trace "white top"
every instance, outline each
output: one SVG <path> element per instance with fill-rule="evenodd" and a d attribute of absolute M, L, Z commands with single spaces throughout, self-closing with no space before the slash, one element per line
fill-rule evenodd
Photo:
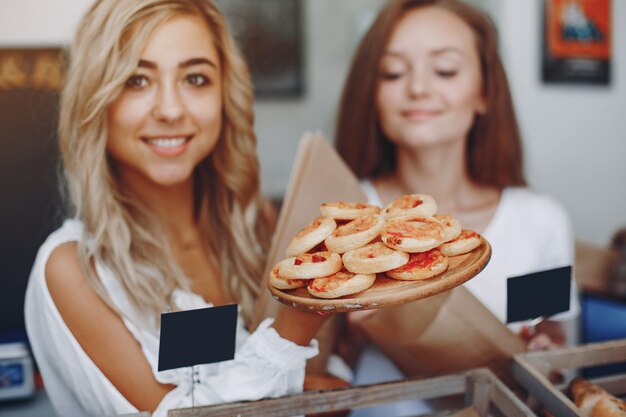
<path fill-rule="evenodd" d="M 83 224 L 76 220 L 67 220 L 61 228 L 49 236 L 39 250 L 29 279 L 25 303 L 25 315 L 27 332 L 49 396 L 59 416 L 99 416 L 131 413 L 139 411 L 128 402 L 85 353 L 61 317 L 49 293 L 44 275 L 46 262 L 54 249 L 64 243 L 82 239 Z M 306 360 L 318 354 L 317 341 L 313 340 L 310 346 L 303 347 L 281 338 L 271 326 L 272 319 L 265 320 L 254 333 L 248 334 L 240 316 L 237 325 L 235 358 L 231 361 L 196 366 L 200 382 L 194 385 L 194 405 L 202 405 L 281 396 L 302 391 Z M 166 417 L 167 410 L 192 406 L 190 367 L 158 372 L 159 331 L 139 328 L 128 319 L 137 319 L 136 314 L 114 276 L 104 265 L 96 264 L 96 270 L 111 299 L 123 313 L 125 325 L 140 344 L 158 382 L 177 386 L 162 399 L 153 417 Z M 184 310 L 211 306 L 198 295 L 180 290 L 174 293 L 176 303 Z"/>
<path fill-rule="evenodd" d="M 488 227 L 482 234 L 492 245 L 492 256 L 486 268 L 478 275 L 463 285 L 499 319 L 504 323 L 506 319 L 507 278 L 547 269 L 572 265 L 574 257 L 574 243 L 572 230 L 567 213 L 558 202 L 549 196 L 524 188 L 505 188 L 502 193 L 498 208 Z M 353 383 L 357 385 L 369 384 L 402 379 L 404 375 L 395 364 L 374 346 L 368 345 L 355 366 Z M 373 407 L 357 409 L 350 412 L 350 417 L 375 417 L 383 415 L 417 415 L 428 414 L 436 411 L 428 401 L 420 400 L 406 400 Z M 561 320 L 578 315 L 580 309 L 575 285 L 572 279 L 570 310 L 552 317 Z M 361 184 L 370 204 L 384 206 L 371 181 L 363 180 Z M 514 332 L 518 331 L 522 323 L 512 323 L 507 326 Z"/>
<path fill-rule="evenodd" d="M 492 247 L 492 255 L 489 263 L 482 272 L 464 285 L 479 300 L 502 322 L 506 322 L 507 279 L 513 277 L 549 269 L 572 265 L 574 261 L 574 238 L 568 214 L 558 201 L 548 195 L 534 191 L 528 188 L 512 187 L 503 189 L 499 204 L 491 221 L 482 235 L 488 240 Z M 578 315 L 580 310 L 575 283 L 572 281 L 569 311 L 550 318 L 562 320 Z M 370 204 L 383 205 L 371 181 L 364 180 L 362 186 Z M 512 324 L 508 326 L 513 330 L 519 329 L 519 324 Z"/>

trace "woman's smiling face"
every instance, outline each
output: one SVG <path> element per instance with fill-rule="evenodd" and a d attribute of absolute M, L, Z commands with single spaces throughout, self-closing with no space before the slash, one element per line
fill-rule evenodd
<path fill-rule="evenodd" d="M 431 146 L 465 139 L 473 123 L 475 115 L 484 107 L 481 66 L 472 29 L 461 19 L 447 10 L 433 6 L 426 6 L 409 11 L 398 23 L 393 32 L 382 59 L 376 101 L 378 115 L 382 130 L 390 140 L 400 146 L 414 147 Z"/>
<path fill-rule="evenodd" d="M 142 186 L 153 185 L 167 187 L 191 181 L 194 168 L 212 152 L 221 133 L 223 108 L 221 63 L 211 33 L 203 18 L 191 15 L 179 15 L 159 25 L 150 36 L 142 53 L 135 72 L 128 79 L 120 95 L 109 107 L 107 112 L 108 130 L 107 152 L 113 160 L 118 174 L 129 186 Z"/>

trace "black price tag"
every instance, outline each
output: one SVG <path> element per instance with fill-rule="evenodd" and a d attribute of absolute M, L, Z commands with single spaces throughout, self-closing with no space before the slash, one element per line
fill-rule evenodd
<path fill-rule="evenodd" d="M 161 322 L 159 356 L 158 371 L 224 361 L 233 359 L 235 351 L 237 318 L 237 304 L 161 314 Z"/>
<path fill-rule="evenodd" d="M 572 270 L 571 266 L 537 272 L 521 276 L 508 278 L 507 283 L 507 323 L 533 319 L 541 317 L 548 317 L 570 309 L 571 274 Z"/>

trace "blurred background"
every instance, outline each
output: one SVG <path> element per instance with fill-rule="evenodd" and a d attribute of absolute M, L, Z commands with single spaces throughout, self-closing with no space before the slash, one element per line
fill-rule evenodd
<path fill-rule="evenodd" d="M 591 288 L 600 281 L 623 255 L 610 248 L 614 233 L 626 225 L 626 27 L 626 0 L 610 1 L 609 80 L 585 82 L 547 82 L 541 77 L 544 46 L 544 0 L 466 0 L 487 10 L 499 29 L 501 52 L 509 78 L 523 136 L 527 175 L 532 187 L 550 193 L 562 202 L 571 215 L 577 241 L 577 269 L 589 278 Z M 62 81 L 61 51 L 69 42 L 77 22 L 92 0 L 0 0 L 0 342 L 24 339 L 22 310 L 24 289 L 36 251 L 49 232 L 59 224 L 59 200 L 56 190 L 57 151 L 55 141 L 58 89 Z M 299 139 L 305 131 L 319 130 L 332 139 L 335 114 L 345 75 L 357 42 L 385 0 L 220 0 L 221 5 L 251 65 L 257 94 L 255 107 L 259 154 L 262 168 L 262 192 L 279 202 L 286 188 Z"/>

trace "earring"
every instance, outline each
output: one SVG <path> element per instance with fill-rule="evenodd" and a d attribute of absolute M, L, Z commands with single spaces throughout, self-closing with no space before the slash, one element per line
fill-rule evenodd
<path fill-rule="evenodd" d="M 485 115 L 487 111 L 486 105 L 483 104 L 478 107 L 477 112 L 480 115 Z"/>

